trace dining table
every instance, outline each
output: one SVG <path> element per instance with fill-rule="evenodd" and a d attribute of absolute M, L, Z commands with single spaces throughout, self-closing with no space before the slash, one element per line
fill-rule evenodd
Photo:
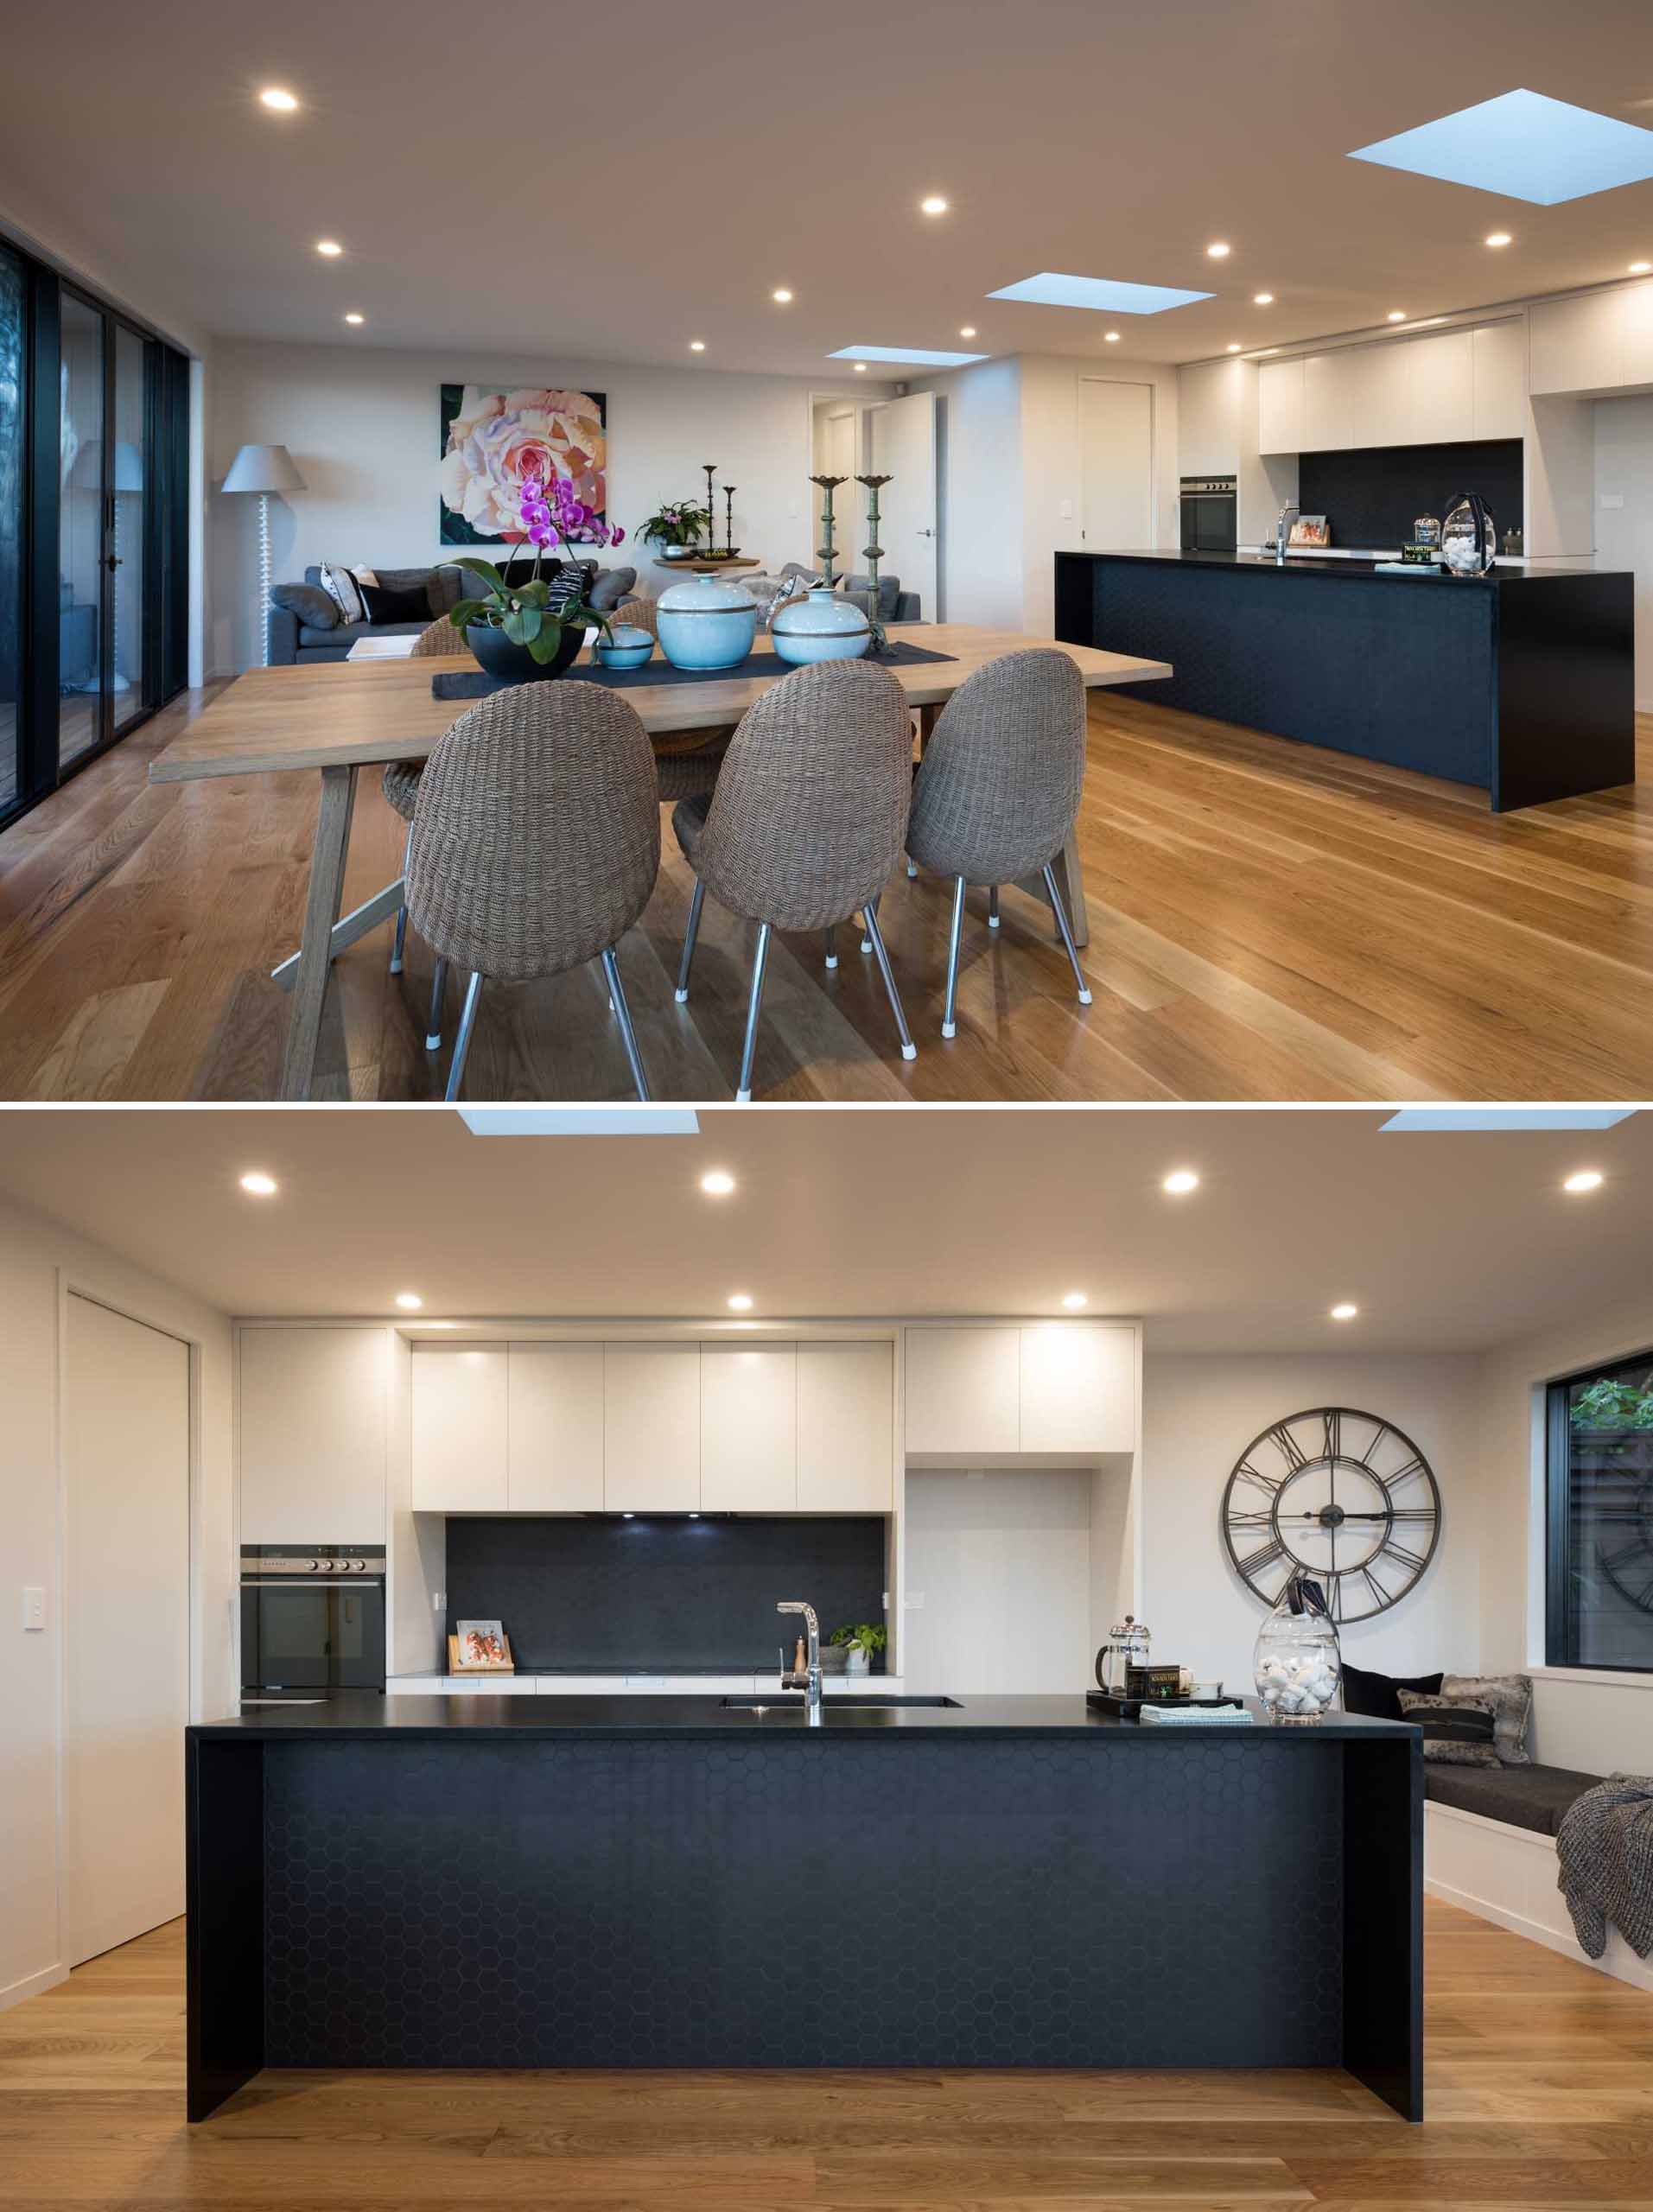
<path fill-rule="evenodd" d="M 277 1096 L 285 1102 L 310 1096 L 331 963 L 342 950 L 397 912 L 404 899 L 401 878 L 340 917 L 349 836 L 360 770 L 423 759 L 474 701 L 437 696 L 436 678 L 479 675 L 474 658 L 465 654 L 296 664 L 251 671 L 236 677 L 150 764 L 149 780 L 160 784 L 257 774 L 308 773 L 320 777 L 321 791 L 300 947 L 271 971 L 277 982 L 293 995 Z M 669 669 L 657 683 L 633 675 L 622 691 L 661 753 L 722 745 L 750 706 L 792 671 L 763 635 L 740 671 L 684 681 Z M 1004 629 L 961 624 L 892 625 L 887 635 L 928 656 L 887 663 L 916 713 L 921 747 L 944 704 L 973 672 L 1006 653 L 1055 642 Z M 1087 689 L 1148 682 L 1172 677 L 1169 663 L 1092 647 L 1056 644 L 1075 664 Z M 1054 868 L 1076 943 L 1088 943 L 1084 877 L 1073 831 Z M 602 681 L 587 647 L 561 681 L 576 680 L 583 670 Z M 1044 887 L 1034 878 L 1020 887 L 1043 900 Z"/>

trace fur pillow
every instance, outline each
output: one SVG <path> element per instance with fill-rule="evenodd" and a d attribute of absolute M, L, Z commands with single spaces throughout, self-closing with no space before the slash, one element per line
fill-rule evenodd
<path fill-rule="evenodd" d="M 1495 1721 L 1491 1707 L 1485 1701 L 1465 1700 L 1451 1701 L 1403 1688 L 1396 1692 L 1402 1719 L 1422 1727 L 1424 1759 L 1440 1764 L 1496 1768 L 1501 1764 L 1493 1740 Z"/>
<path fill-rule="evenodd" d="M 1486 1678 L 1446 1675 L 1442 1677 L 1440 1694 L 1443 1702 L 1485 1701 L 1494 1713 L 1495 1743 L 1500 1764 L 1522 1764 L 1531 1763 L 1526 1743 L 1533 1697 L 1531 1679 L 1523 1674 Z"/>

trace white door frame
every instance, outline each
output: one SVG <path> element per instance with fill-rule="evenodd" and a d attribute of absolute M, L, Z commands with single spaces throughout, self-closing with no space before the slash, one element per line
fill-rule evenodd
<path fill-rule="evenodd" d="M 69 1298 L 74 1295 L 184 1345 L 188 1352 L 188 1713 L 192 1723 L 201 1719 L 201 1661 L 202 1464 L 204 1347 L 200 1339 L 181 1334 L 174 1323 L 88 1277 L 58 1266 L 56 1269 L 56 1383 L 54 1424 L 55 1543 L 54 1606 L 55 1621 L 56 1709 L 54 1903 L 57 1980 L 67 1978 L 66 1872 L 68 1743 L 67 1686 L 68 1477 L 67 1464 L 67 1401 L 69 1389 Z"/>
<path fill-rule="evenodd" d="M 1083 440 L 1083 387 L 1085 384 L 1145 385 L 1149 396 L 1149 526 L 1151 544 L 1159 544 L 1161 523 L 1160 486 L 1160 434 L 1158 385 L 1151 376 L 1109 376 L 1082 372 L 1076 381 L 1075 433 L 1079 477 L 1078 492 L 1082 543 L 1088 543 L 1084 493 L 1084 467 Z"/>

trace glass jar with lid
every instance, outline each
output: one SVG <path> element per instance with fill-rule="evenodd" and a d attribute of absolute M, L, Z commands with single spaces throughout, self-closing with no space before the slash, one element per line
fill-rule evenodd
<path fill-rule="evenodd" d="M 1439 548 L 1441 537 L 1441 524 L 1440 519 L 1427 512 L 1415 519 L 1413 527 L 1413 544 L 1421 547 Z"/>
<path fill-rule="evenodd" d="M 1341 1668 L 1338 1637 L 1319 1583 L 1300 1571 L 1292 1573 L 1258 1633 L 1254 1653 L 1254 1680 L 1269 1720 L 1279 1725 L 1311 1725 L 1319 1722 L 1337 1695 Z"/>

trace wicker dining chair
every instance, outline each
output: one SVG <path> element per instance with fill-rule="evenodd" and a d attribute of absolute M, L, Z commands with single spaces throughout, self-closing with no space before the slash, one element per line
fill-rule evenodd
<path fill-rule="evenodd" d="M 658 599 L 643 595 L 636 595 L 623 601 L 613 612 L 609 619 L 614 627 L 632 626 L 644 629 L 658 639 Z"/>
<path fill-rule="evenodd" d="M 385 799 L 409 826 L 407 843 L 410 843 L 412 821 L 423 763 L 416 761 L 388 763 L 383 772 L 381 786 Z M 466 653 L 469 649 L 465 634 L 445 616 L 434 621 L 413 640 L 410 658 Z M 394 976 L 403 972 L 407 915 L 405 899 L 397 911 L 389 971 Z M 434 1000 L 427 1027 L 426 1046 L 432 1051 L 440 1048 L 441 1001 L 439 994 Z M 406 849 L 404 845 L 404 880 L 406 873 Z"/>
<path fill-rule="evenodd" d="M 757 1030 L 771 930 L 826 931 L 830 962 L 833 928 L 859 909 L 880 967 L 906 1059 L 916 1056 L 877 919 L 877 899 L 900 856 L 912 791 L 909 733 L 904 694 L 889 671 L 868 663 L 839 661 L 800 667 L 774 685 L 749 709 L 733 734 L 711 797 L 683 799 L 672 812 L 673 830 L 696 876 L 676 997 L 685 1001 L 704 897 L 708 889 L 728 910 L 759 924 L 736 1100 L 750 1101 Z"/>
<path fill-rule="evenodd" d="M 600 955 L 639 1098 L 651 1096 L 615 957 L 615 946 L 645 908 L 659 869 L 660 817 L 652 749 L 640 718 L 618 693 L 578 681 L 522 684 L 491 696 L 461 716 L 431 749 L 421 781 L 408 862 L 407 905 L 414 925 L 437 957 L 437 1003 L 449 963 L 466 969 L 469 977 L 445 1095 L 459 1097 L 484 980 L 521 981 L 563 974 Z"/>
<path fill-rule="evenodd" d="M 1079 671 L 1069 655 L 1047 646 L 1013 652 L 982 666 L 961 685 L 940 714 L 915 779 L 906 843 L 911 861 L 955 880 L 942 1036 L 954 1037 L 960 942 L 967 884 L 991 886 L 989 926 L 998 927 L 998 886 L 1040 872 L 1074 975 L 1080 1004 L 1092 1003 L 1052 865 L 1076 820 L 1083 787 L 1086 730 L 1084 692 Z"/>

